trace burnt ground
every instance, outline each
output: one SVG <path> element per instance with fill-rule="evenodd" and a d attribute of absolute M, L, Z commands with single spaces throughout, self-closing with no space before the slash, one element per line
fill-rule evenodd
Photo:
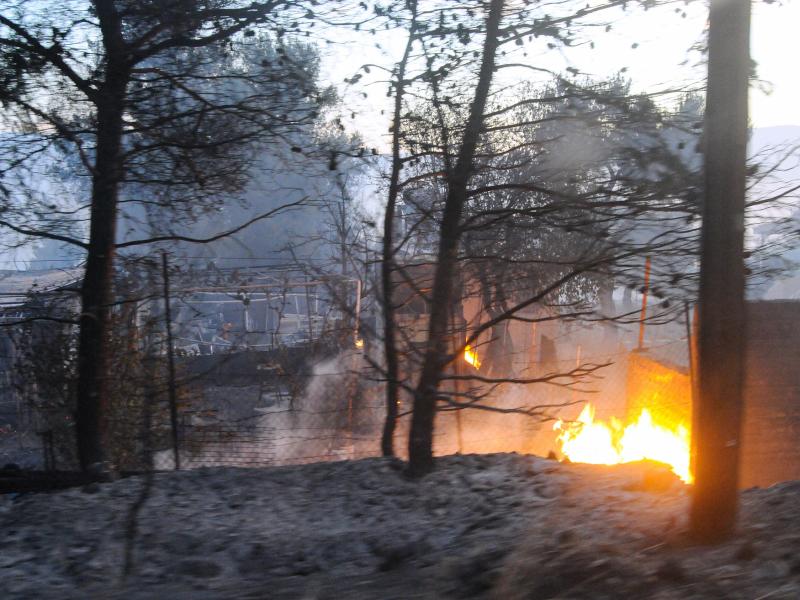
<path fill-rule="evenodd" d="M 498 454 L 438 458 L 436 471 L 416 483 L 404 477 L 401 463 L 383 458 L 261 469 L 217 468 L 155 474 L 148 496 L 137 514 L 134 544 L 129 544 L 131 507 L 137 505 L 147 480 L 142 476 L 62 491 L 0 496 L 0 594 L 3 598 L 260 599 L 379 599 L 488 598 L 510 600 L 557 598 L 695 598 L 800 599 L 800 482 L 742 492 L 740 531 L 733 540 L 715 547 L 694 546 L 686 538 L 687 488 L 659 466 L 641 465 L 610 467 L 562 464 L 531 456 Z M 124 577 L 127 546 L 129 573 Z"/>

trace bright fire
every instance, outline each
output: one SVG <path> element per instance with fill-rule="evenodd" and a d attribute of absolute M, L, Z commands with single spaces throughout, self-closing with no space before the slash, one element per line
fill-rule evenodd
<path fill-rule="evenodd" d="M 468 344 L 466 344 L 464 352 L 464 360 L 476 369 L 479 369 L 481 364 L 477 352 Z"/>
<path fill-rule="evenodd" d="M 673 471 L 686 483 L 691 483 L 692 477 L 690 470 L 690 437 L 688 428 L 682 424 L 672 428 L 655 423 L 649 410 L 643 409 L 638 418 L 628 425 L 624 425 L 617 419 L 612 417 L 610 424 L 594 420 L 595 409 L 591 404 L 587 404 L 575 422 L 566 423 L 562 421 L 555 422 L 554 430 L 559 431 L 558 440 L 561 446 L 561 451 L 570 461 L 594 464 L 616 464 L 648 459 L 670 465 Z"/>

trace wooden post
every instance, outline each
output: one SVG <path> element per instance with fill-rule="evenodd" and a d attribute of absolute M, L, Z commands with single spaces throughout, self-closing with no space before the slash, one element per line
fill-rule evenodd
<path fill-rule="evenodd" d="M 172 440 L 173 444 L 174 466 L 176 470 L 180 470 L 179 443 L 177 417 L 176 382 L 173 344 L 171 324 L 170 292 L 169 287 L 168 261 L 166 252 L 162 250 L 162 264 L 163 290 L 165 310 L 165 323 L 167 342 L 168 373 L 169 379 L 168 384 Z"/>
<path fill-rule="evenodd" d="M 651 260 L 648 255 L 645 262 L 645 270 L 644 285 L 642 295 L 642 304 L 640 316 L 640 323 L 638 345 L 638 350 L 643 350 L 644 346 L 645 321 L 647 313 L 647 299 L 648 295 L 651 266 Z"/>
<path fill-rule="evenodd" d="M 744 213 L 748 104 L 750 0 L 710 0 L 708 78 L 704 136 L 705 144 L 705 196 L 701 242 L 698 355 L 699 397 L 695 405 L 696 472 L 689 522 L 691 535 L 700 542 L 711 543 L 725 539 L 734 533 L 738 495 L 738 474 L 745 344 L 744 263 Z"/>

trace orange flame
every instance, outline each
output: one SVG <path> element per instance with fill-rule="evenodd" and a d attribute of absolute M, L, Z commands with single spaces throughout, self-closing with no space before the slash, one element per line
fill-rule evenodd
<path fill-rule="evenodd" d="M 476 369 L 479 369 L 481 364 L 476 350 L 475 350 L 468 344 L 466 344 L 464 352 L 464 360 Z"/>
<path fill-rule="evenodd" d="M 554 424 L 554 430 L 559 431 L 557 439 L 561 447 L 561 452 L 572 461 L 594 464 L 616 464 L 647 459 L 670 465 L 674 473 L 686 483 L 691 483 L 693 478 L 690 472 L 690 437 L 688 428 L 682 423 L 672 428 L 656 423 L 648 409 L 643 409 L 638 418 L 628 425 L 624 425 L 617 419 L 612 417 L 609 423 L 594 420 L 595 409 L 591 404 L 587 404 L 575 422 L 566 423 L 560 420 Z"/>

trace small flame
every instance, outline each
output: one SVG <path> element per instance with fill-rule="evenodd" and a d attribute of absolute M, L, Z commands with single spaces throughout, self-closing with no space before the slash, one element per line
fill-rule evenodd
<path fill-rule="evenodd" d="M 560 432 L 557 438 L 561 446 L 562 453 L 572 461 L 594 464 L 616 464 L 648 459 L 670 465 L 674 473 L 686 483 L 691 483 L 693 478 L 690 472 L 690 437 L 688 428 L 683 423 L 671 428 L 654 422 L 652 415 L 648 409 L 643 409 L 637 419 L 628 425 L 623 425 L 621 421 L 612 417 L 609 423 L 594 420 L 595 409 L 591 404 L 587 404 L 575 422 L 567 423 L 561 421 L 555 422 L 554 429 Z"/>
<path fill-rule="evenodd" d="M 364 341 L 362 338 L 358 337 L 355 340 L 355 347 L 359 349 L 363 348 L 364 346 Z"/>
<path fill-rule="evenodd" d="M 476 369 L 479 369 L 481 364 L 476 350 L 475 350 L 468 344 L 466 344 L 464 352 L 464 360 Z"/>

